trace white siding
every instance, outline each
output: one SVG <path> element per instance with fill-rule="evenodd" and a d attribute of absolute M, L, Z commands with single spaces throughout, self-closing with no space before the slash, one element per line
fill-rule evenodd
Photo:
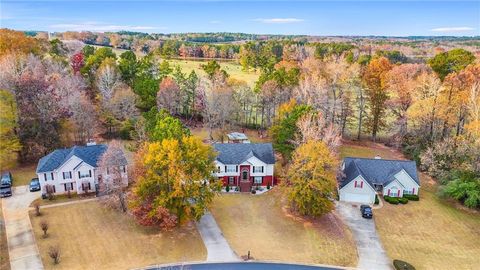
<path fill-rule="evenodd" d="M 412 192 L 414 191 L 414 194 L 418 194 L 418 191 L 420 187 L 410 176 L 405 170 L 402 170 L 394 176 L 401 184 L 403 186 L 403 190 L 406 190 Z"/>
<path fill-rule="evenodd" d="M 367 203 L 374 203 L 376 193 L 370 185 L 360 176 L 356 177 L 356 178 L 339 190 L 340 201 L 354 202 Z M 357 187 L 355 187 L 355 181 L 357 181 Z M 362 183 L 363 181 L 363 187 Z"/>
<path fill-rule="evenodd" d="M 399 181 L 397 180 L 395 180 L 383 188 L 383 195 L 386 196 L 402 197 L 403 195 L 403 187 Z M 390 194 L 389 196 L 389 192 L 390 190 Z"/>

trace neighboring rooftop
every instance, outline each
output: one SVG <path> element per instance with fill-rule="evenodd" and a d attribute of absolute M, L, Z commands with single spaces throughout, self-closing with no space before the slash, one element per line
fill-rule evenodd
<path fill-rule="evenodd" d="M 215 150 L 220 153 L 217 158 L 218 161 L 224 164 L 239 164 L 247 160 L 253 156 L 268 164 L 275 164 L 275 158 L 273 148 L 271 143 L 263 143 L 255 144 L 251 143 L 245 144 L 234 144 L 222 143 L 220 144 L 213 144 Z"/>
<path fill-rule="evenodd" d="M 344 160 L 345 167 L 343 176 L 340 182 L 340 187 L 344 186 L 350 182 L 360 174 L 372 187 L 375 184 L 387 185 L 394 180 L 394 175 L 403 170 L 405 170 L 416 183 L 420 185 L 419 179 L 418 179 L 416 162 L 408 160 L 392 160 L 376 158 L 364 158 L 346 157 Z"/>
<path fill-rule="evenodd" d="M 105 151 L 107 149 L 107 145 L 100 144 L 98 145 L 78 146 L 74 146 L 70 148 L 58 149 L 52 152 L 46 156 L 40 159 L 37 166 L 37 173 L 47 172 L 52 171 L 56 169 L 62 165 L 69 159 L 73 156 L 75 156 L 81 159 L 86 163 L 94 167 L 97 167 L 97 163 L 102 155 Z M 125 158 L 125 164 L 127 164 L 127 160 Z"/>
<path fill-rule="evenodd" d="M 229 140 L 238 141 L 244 141 L 248 140 L 248 137 L 243 133 L 237 132 L 234 132 L 227 134 L 227 136 Z"/>

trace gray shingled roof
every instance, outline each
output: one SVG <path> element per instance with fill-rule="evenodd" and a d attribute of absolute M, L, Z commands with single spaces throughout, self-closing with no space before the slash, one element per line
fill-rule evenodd
<path fill-rule="evenodd" d="M 40 159 L 37 166 L 37 173 L 47 172 L 55 170 L 74 155 L 81 159 L 86 163 L 94 167 L 97 167 L 97 163 L 102 155 L 105 151 L 107 149 L 107 145 L 99 144 L 100 145 L 82 146 L 74 146 L 70 148 L 62 149 L 58 149 L 54 151 L 46 156 Z M 124 160 L 126 166 L 127 160 L 123 156 Z"/>
<path fill-rule="evenodd" d="M 404 169 L 416 183 L 420 185 L 419 179 L 418 179 L 416 162 L 408 160 L 393 160 L 379 159 L 357 158 L 348 157 L 344 159 L 345 166 L 344 175 L 340 180 L 340 188 L 343 187 L 359 175 L 360 175 L 373 187 L 374 184 L 378 184 L 387 185 L 394 180 L 394 175 Z"/>
<path fill-rule="evenodd" d="M 262 143 L 256 144 L 252 143 L 244 144 L 227 143 L 219 144 L 221 143 L 213 145 L 215 149 L 218 153 L 217 160 L 224 164 L 239 164 L 245 161 L 250 157 L 254 156 L 267 164 L 275 164 L 275 158 L 273 148 L 271 143 Z"/>

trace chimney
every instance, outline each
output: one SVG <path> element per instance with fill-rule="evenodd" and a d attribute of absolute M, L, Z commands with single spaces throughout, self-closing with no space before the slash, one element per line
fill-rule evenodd
<path fill-rule="evenodd" d="M 86 145 L 87 146 L 91 146 L 96 145 L 96 142 L 93 140 L 89 140 Z"/>
<path fill-rule="evenodd" d="M 382 159 L 382 157 L 381 156 L 377 154 L 374 158 L 375 159 Z"/>

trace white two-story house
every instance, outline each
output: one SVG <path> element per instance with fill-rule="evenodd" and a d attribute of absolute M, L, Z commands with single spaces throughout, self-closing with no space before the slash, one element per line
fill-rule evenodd
<path fill-rule="evenodd" d="M 377 192 L 384 196 L 397 197 L 401 197 L 405 194 L 409 194 L 418 195 L 420 187 L 420 182 L 417 173 L 416 161 L 406 160 L 386 160 L 379 157 L 375 158 L 358 158 L 346 157 L 342 164 L 342 174 L 339 180 L 339 196 L 341 201 L 365 203 L 374 203 Z"/>
<path fill-rule="evenodd" d="M 268 143 L 262 143 L 258 144 L 250 143 L 225 143 L 213 145 L 218 154 L 216 161 L 217 170 L 213 175 L 223 181 L 223 186 L 238 187 L 241 192 L 250 192 L 253 186 L 261 186 L 265 187 L 269 185 L 272 187 L 276 184 L 274 176 L 274 170 L 275 158 L 272 144 Z"/>
<path fill-rule="evenodd" d="M 69 191 L 76 193 L 95 192 L 100 172 L 97 164 L 101 158 L 102 154 L 106 151 L 108 145 L 98 144 L 90 144 L 86 146 L 74 146 L 70 148 L 56 150 L 39 160 L 36 171 L 41 187 L 42 194 L 47 194 L 47 187 L 55 194 L 63 194 Z M 123 157 L 124 163 L 120 168 L 122 176 L 125 180 L 124 182 L 128 184 L 127 169 L 127 160 Z M 102 174 L 108 176 L 108 168 L 107 171 Z"/>

